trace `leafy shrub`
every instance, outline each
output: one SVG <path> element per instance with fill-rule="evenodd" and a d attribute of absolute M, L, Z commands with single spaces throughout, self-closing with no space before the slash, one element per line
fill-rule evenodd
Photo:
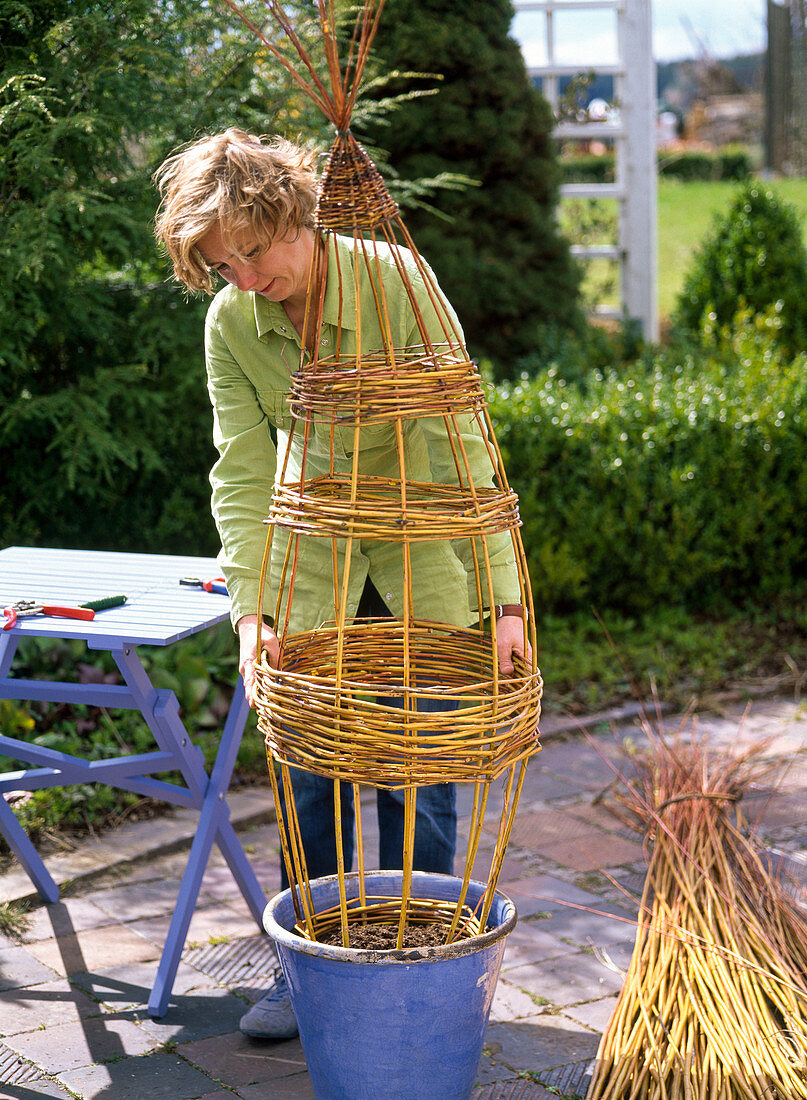
<path fill-rule="evenodd" d="M 801 585 L 807 574 L 807 468 L 802 458 L 807 450 L 807 356 L 788 360 L 775 338 L 777 317 L 772 314 L 736 320 L 709 355 L 679 347 L 617 372 L 595 372 L 585 387 L 565 381 L 556 367 L 497 389 L 490 405 L 510 481 L 520 495 L 523 535 L 537 607 L 545 612 L 596 607 L 635 615 L 661 605 L 718 611 L 750 597 L 768 598 Z"/>
<path fill-rule="evenodd" d="M 561 169 L 563 183 L 600 183 L 613 182 L 615 174 L 615 157 L 613 153 L 605 153 L 600 155 L 588 154 L 564 155 L 559 162 Z"/>
<path fill-rule="evenodd" d="M 209 510 L 208 472 L 214 457 L 201 351 L 203 302 L 184 307 L 179 291 L 168 291 L 151 229 L 156 201 L 150 174 L 172 147 L 201 133 L 236 124 L 258 132 L 276 128 L 318 135 L 315 107 L 307 108 L 282 67 L 265 65 L 258 40 L 240 41 L 224 8 L 180 0 L 164 3 L 136 0 L 101 6 L 93 0 L 16 0 L 0 4 L 3 76 L 0 80 L 0 351 L 0 457 L 5 475 L 0 493 L 0 517 L 7 542 L 164 552 L 214 553 L 219 544 Z"/>
<path fill-rule="evenodd" d="M 704 181 L 730 180 L 741 181 L 748 179 L 752 170 L 752 163 L 750 153 L 742 146 L 727 146 L 722 149 L 710 152 L 696 150 L 668 153 L 660 156 L 658 167 L 659 174 L 676 178 L 685 181 L 699 180 Z"/>
<path fill-rule="evenodd" d="M 585 389 L 590 377 L 599 370 L 608 370 L 633 362 L 644 348 L 640 324 L 627 318 L 611 330 L 595 324 L 588 324 L 579 332 L 571 332 L 558 326 L 547 325 L 538 330 L 534 352 L 516 361 L 514 373 L 516 378 L 526 375 L 531 377 L 551 368 L 566 382 L 575 382 Z"/>
<path fill-rule="evenodd" d="M 779 339 L 792 355 L 807 346 L 807 254 L 798 215 L 793 207 L 780 200 L 757 181 L 751 181 L 738 190 L 725 216 L 716 219 L 713 229 L 698 250 L 677 302 L 673 318 L 674 327 L 684 332 L 705 336 L 730 322 L 737 312 L 747 307 L 760 314 L 774 306 L 780 316 Z"/>
<path fill-rule="evenodd" d="M 716 152 L 720 167 L 719 179 L 724 180 L 744 181 L 749 178 L 753 170 L 752 159 L 747 149 L 741 146 L 726 146 Z"/>
<path fill-rule="evenodd" d="M 749 178 L 753 167 L 750 152 L 744 146 L 727 146 L 715 151 L 687 151 L 663 153 L 658 159 L 658 174 L 686 181 L 743 181 Z M 615 157 L 612 152 L 600 155 L 588 154 L 564 155 L 560 161 L 563 183 L 600 183 L 613 181 L 615 177 Z"/>

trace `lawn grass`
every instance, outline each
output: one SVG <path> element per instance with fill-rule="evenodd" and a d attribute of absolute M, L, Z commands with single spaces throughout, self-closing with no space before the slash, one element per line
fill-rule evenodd
<path fill-rule="evenodd" d="M 740 184 L 726 181 L 705 182 L 699 181 L 686 182 L 670 177 L 660 177 L 658 183 L 658 311 L 663 329 L 673 310 L 695 252 L 711 229 L 715 216 L 726 212 Z M 607 244 L 616 241 L 617 200 L 600 200 L 595 203 L 567 199 L 560 203 L 560 222 L 563 230 L 574 243 Z M 599 305 L 618 306 L 618 286 L 616 266 L 614 261 L 597 260 L 589 262 L 583 285 L 584 298 L 589 306 Z M 781 199 L 793 205 L 803 218 L 804 241 L 807 245 L 807 177 L 765 182 L 767 186 Z"/>
<path fill-rule="evenodd" d="M 722 215 L 728 208 L 739 185 L 731 182 L 685 182 L 672 178 L 660 177 L 658 189 L 658 293 L 659 317 L 664 319 L 670 316 L 697 248 L 711 229 L 715 215 Z M 802 216 L 805 241 L 807 245 L 807 177 L 765 182 L 767 186 L 781 199 L 793 205 Z"/>

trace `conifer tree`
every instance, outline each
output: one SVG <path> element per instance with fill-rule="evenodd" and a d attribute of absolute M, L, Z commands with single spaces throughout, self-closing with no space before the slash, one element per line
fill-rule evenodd
<path fill-rule="evenodd" d="M 261 66 L 257 45 L 231 34 L 226 8 L 185 0 L 0 0 L 0 342 L 0 458 L 6 475 L 0 491 L 0 519 L 8 542 L 118 549 L 215 552 L 218 541 L 208 506 L 208 471 L 213 459 L 210 406 L 204 388 L 202 338 L 205 301 L 183 304 L 182 295 L 167 283 L 151 229 L 157 200 L 150 174 L 173 147 L 198 135 L 236 124 L 259 132 L 275 128 L 309 136 L 318 112 L 301 113 L 306 104 L 279 67 Z"/>
<path fill-rule="evenodd" d="M 575 330 L 582 324 L 578 269 L 554 221 L 559 174 L 552 149 L 550 108 L 529 79 L 518 43 L 508 35 L 514 9 L 509 0 L 387 0 L 374 47 L 379 66 L 387 71 L 434 75 L 396 78 L 387 89 L 398 93 L 435 86 L 436 93 L 408 100 L 383 123 L 369 126 L 365 136 L 384 149 L 389 166 L 404 178 L 415 179 L 459 172 L 477 182 L 474 187 L 440 190 L 428 201 L 443 217 L 426 208 L 407 210 L 407 224 L 461 317 L 472 354 L 491 358 L 499 375 L 511 374 L 519 358 L 538 349 L 544 326 Z"/>

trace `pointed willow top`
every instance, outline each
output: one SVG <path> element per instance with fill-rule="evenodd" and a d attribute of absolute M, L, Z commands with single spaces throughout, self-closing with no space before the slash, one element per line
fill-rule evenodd
<path fill-rule="evenodd" d="M 234 0 L 223 0 L 227 5 L 284 67 L 298 84 L 334 125 L 341 136 L 348 131 L 360 84 L 385 0 L 360 0 L 345 60 L 340 59 L 336 29 L 338 18 L 334 0 L 316 0 L 316 4 L 327 64 L 329 89 L 317 73 L 311 60 L 295 29 L 293 21 L 278 0 L 264 0 L 272 17 L 297 54 L 308 76 L 304 76 L 288 59 L 275 43 L 245 14 Z"/>
<path fill-rule="evenodd" d="M 377 28 L 384 0 L 363 0 L 358 9 L 344 62 L 340 58 L 336 30 L 336 14 L 334 0 L 317 0 L 318 17 L 327 61 L 329 89 L 317 73 L 289 17 L 278 0 L 265 0 L 272 17 L 297 54 L 309 78 L 304 77 L 277 45 L 240 10 L 235 0 L 223 0 L 259 39 L 335 126 L 337 133 L 323 170 L 314 224 L 320 229 L 333 232 L 370 230 L 396 217 L 399 211 L 374 163 L 349 130 L 350 122 L 361 80 Z"/>

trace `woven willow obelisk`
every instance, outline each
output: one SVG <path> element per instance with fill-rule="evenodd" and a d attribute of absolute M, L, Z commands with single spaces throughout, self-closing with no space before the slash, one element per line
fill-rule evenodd
<path fill-rule="evenodd" d="M 270 14 L 308 73 L 303 78 L 282 50 L 240 12 L 234 0 L 225 0 L 330 118 L 338 131 L 325 163 L 316 213 L 317 246 L 310 274 L 301 361 L 291 381 L 291 436 L 270 509 L 260 591 L 270 592 L 257 611 L 272 615 L 282 648 L 278 670 L 263 662 L 256 669 L 258 724 L 265 735 L 287 873 L 294 888 L 300 934 L 316 939 L 340 925 L 343 946 L 349 946 L 351 924 L 395 920 L 400 948 L 407 923 L 442 921 L 447 941 L 483 931 L 511 830 L 527 759 L 537 750 L 542 683 L 535 661 L 517 660 L 514 676 L 502 677 L 496 656 L 497 626 L 491 560 L 505 541 L 517 571 L 525 643 L 536 649 L 529 582 L 520 536 L 517 498 L 507 483 L 477 368 L 469 358 L 458 323 L 402 222 L 398 208 L 373 164 L 348 127 L 383 0 L 364 0 L 340 61 L 333 2 L 317 0 L 328 78 L 318 77 L 280 3 L 266 0 Z M 489 883 L 481 911 L 471 915 L 464 905 L 465 889 L 451 910 L 410 897 L 416 802 L 420 785 L 457 781 L 476 784 L 463 876 Z M 290 765 L 333 779 L 337 857 L 342 888 L 339 913 L 314 914 L 289 775 Z M 369 898 L 360 886 L 366 869 L 359 797 L 360 785 L 405 790 L 403 897 L 394 901 Z M 348 598 L 355 547 L 372 545 L 397 562 L 405 596 L 400 618 L 358 618 Z M 427 557 L 447 550 L 466 567 L 469 607 L 477 609 L 471 626 L 433 620 L 413 599 L 413 580 Z M 291 631 L 297 565 L 311 539 L 333 575 L 333 619 L 307 631 Z M 360 890 L 358 902 L 345 898 L 339 785 L 344 782 L 354 787 Z M 394 346 L 380 263 L 393 260 L 411 311 L 413 339 L 407 346 Z M 476 867 L 491 781 L 504 774 L 504 797 L 495 850 L 484 874 Z M 441 455 L 439 481 L 412 475 L 409 443 L 415 430 L 429 441 L 430 454 Z M 333 344 L 322 339 L 325 291 L 337 275 L 339 316 L 352 309 Z M 356 239 L 352 269 L 334 271 L 336 233 Z M 381 346 L 363 346 L 369 311 L 384 335 Z M 288 476 L 293 439 L 303 439 L 300 477 Z M 418 702 L 455 701 L 455 710 L 421 714 Z M 285 791 L 285 815 L 281 809 L 275 762 Z M 383 475 L 378 472 L 379 448 L 388 459 Z M 480 455 L 486 479 L 479 484 Z M 329 451 L 323 467 L 323 439 Z"/>

